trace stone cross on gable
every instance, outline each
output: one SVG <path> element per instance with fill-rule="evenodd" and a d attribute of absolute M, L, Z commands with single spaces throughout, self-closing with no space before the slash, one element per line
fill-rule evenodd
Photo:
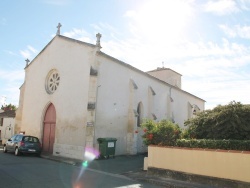
<path fill-rule="evenodd" d="M 31 61 L 27 58 L 25 61 L 26 61 L 26 67 L 27 67 L 29 62 Z"/>
<path fill-rule="evenodd" d="M 96 46 L 101 48 L 100 41 L 100 39 L 102 35 L 99 33 L 97 34 L 96 35 L 97 39 L 96 44 Z"/>
<path fill-rule="evenodd" d="M 57 31 L 57 35 L 60 35 L 60 27 L 63 26 L 59 23 L 58 22 Z"/>

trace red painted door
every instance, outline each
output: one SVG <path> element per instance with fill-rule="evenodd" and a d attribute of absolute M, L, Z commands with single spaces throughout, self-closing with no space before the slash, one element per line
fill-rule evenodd
<path fill-rule="evenodd" d="M 53 147 L 55 139 L 55 135 L 56 119 L 56 113 L 55 108 L 53 104 L 50 104 L 46 111 L 44 119 L 43 136 L 43 150 L 44 152 L 53 153 Z"/>

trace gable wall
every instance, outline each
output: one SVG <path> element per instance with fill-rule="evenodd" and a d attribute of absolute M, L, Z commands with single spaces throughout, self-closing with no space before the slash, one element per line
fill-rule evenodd
<path fill-rule="evenodd" d="M 25 89 L 22 119 L 22 131 L 42 138 L 43 130 L 43 120 L 46 109 L 49 104 L 53 103 L 56 109 L 57 122 L 56 123 L 56 138 L 55 143 L 85 146 L 84 139 L 86 124 L 87 105 L 88 93 L 88 85 L 90 66 L 89 58 L 92 54 L 91 49 L 83 45 L 70 41 L 56 37 L 45 49 L 29 66 L 26 70 Z M 58 70 L 60 77 L 60 84 L 57 90 L 52 94 L 48 94 L 45 89 L 45 82 L 47 74 L 52 69 Z"/>

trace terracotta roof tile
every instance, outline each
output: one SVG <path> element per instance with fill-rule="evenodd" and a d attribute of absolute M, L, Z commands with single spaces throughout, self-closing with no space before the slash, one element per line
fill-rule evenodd
<path fill-rule="evenodd" d="M 10 110 L 0 113 L 0 117 L 2 118 L 7 117 L 15 117 L 16 113 L 15 110 Z"/>

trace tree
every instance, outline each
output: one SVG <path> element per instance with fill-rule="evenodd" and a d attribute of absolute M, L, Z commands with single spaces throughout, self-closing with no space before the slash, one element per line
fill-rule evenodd
<path fill-rule="evenodd" d="M 219 105 L 212 110 L 206 110 L 197 114 L 197 116 L 188 120 L 183 123 L 188 127 L 183 136 L 187 138 L 208 139 L 225 139 L 246 140 L 250 140 L 250 105 L 244 105 L 239 102 L 232 101 L 227 105 Z"/>
<path fill-rule="evenodd" d="M 10 102 L 10 104 L 6 105 L 8 104 L 4 105 L 3 106 L 2 104 L 1 109 L 5 111 L 12 110 L 16 110 L 17 108 L 14 104 L 13 106 Z"/>

